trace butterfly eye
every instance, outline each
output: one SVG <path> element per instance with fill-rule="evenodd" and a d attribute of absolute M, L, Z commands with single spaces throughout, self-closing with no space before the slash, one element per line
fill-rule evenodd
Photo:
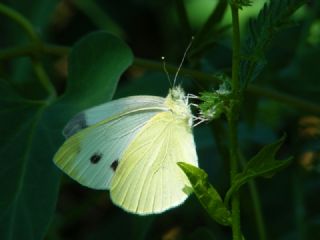
<path fill-rule="evenodd" d="M 114 172 L 115 170 L 116 172 L 116 170 L 118 166 L 118 160 L 114 160 L 110 166 Z"/>
<path fill-rule="evenodd" d="M 90 162 L 94 164 L 96 164 L 101 160 L 102 156 L 102 154 L 95 153 L 95 154 L 90 157 Z"/>

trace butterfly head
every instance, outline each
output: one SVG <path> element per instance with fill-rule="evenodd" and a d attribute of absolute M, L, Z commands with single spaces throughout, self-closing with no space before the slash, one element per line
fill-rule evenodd
<path fill-rule="evenodd" d="M 169 110 L 173 112 L 178 118 L 185 119 L 188 123 L 188 125 L 192 126 L 192 115 L 190 107 L 188 103 L 188 99 L 184 91 L 180 86 L 176 86 L 169 90 L 169 93 L 166 98 L 165 103 Z"/>

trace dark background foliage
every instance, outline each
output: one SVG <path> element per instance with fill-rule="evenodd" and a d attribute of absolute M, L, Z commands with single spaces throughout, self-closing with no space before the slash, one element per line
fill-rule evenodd
<path fill-rule="evenodd" d="M 103 58 L 99 60 L 119 64 L 119 73 L 111 67 L 99 70 L 97 85 L 91 83 L 90 76 L 68 75 L 68 82 L 79 76 L 82 82 L 79 86 L 69 86 L 68 95 L 44 110 L 44 105 L 36 102 L 46 97 L 46 92 L 37 80 L 38 76 L 29 57 L 5 57 L 3 50 L 0 54 L 1 102 L 1 126 L 0 130 L 1 148 L 0 188 L 4 194 L 0 193 L 0 235 L 7 239 L 37 239 L 31 235 L 42 236 L 45 231 L 45 239 L 165 239 L 230 239 L 230 229 L 213 222 L 194 197 L 190 197 L 182 206 L 160 215 L 141 217 L 129 214 L 111 204 L 107 191 L 95 191 L 81 186 L 59 172 L 52 163 L 52 156 L 64 139 L 59 134 L 67 119 L 79 110 L 110 99 L 116 86 L 116 81 L 110 82 L 104 80 L 104 74 L 115 80 L 132 60 L 129 52 Z M 319 115 L 320 77 L 320 5 L 318 0 L 310 1 L 296 12 L 288 21 L 276 23 L 276 27 L 267 29 L 273 35 L 264 42 L 257 32 L 263 24 L 263 19 L 272 24 L 277 7 L 279 11 L 289 5 L 277 6 L 253 23 L 248 20 L 257 16 L 265 1 L 257 0 L 240 11 L 243 64 L 254 62 L 254 79 L 245 95 L 239 130 L 239 140 L 247 160 L 264 145 L 287 133 L 287 138 L 279 154 L 279 158 L 290 155 L 294 157 L 293 164 L 270 179 L 257 179 L 255 183 L 261 202 L 262 213 L 268 238 L 285 240 L 320 239 L 320 120 Z M 170 85 L 161 66 L 160 56 L 165 56 L 168 63 L 178 65 L 192 36 L 196 36 L 184 66 L 215 76 L 231 75 L 231 18 L 226 1 L 200 0 L 172 0 L 154 1 L 132 0 L 105 1 L 67 0 L 45 0 L 16 1 L 4 0 L 3 3 L 18 11 L 29 20 L 44 42 L 71 47 L 85 35 L 98 30 L 107 31 L 124 40 L 130 47 L 135 57 L 133 64 L 122 76 L 115 91 L 114 98 L 132 95 L 144 94 L 165 96 Z M 228 160 L 224 150 L 227 144 L 224 118 L 196 127 L 194 131 L 200 165 L 208 174 L 211 182 L 223 196 L 229 187 Z M 43 65 L 60 97 L 65 93 L 67 84 L 67 50 L 57 54 L 42 54 L 38 59 Z M 252 193 L 247 185 L 241 191 L 241 212 L 242 228 L 246 239 L 258 239 L 258 229 Z M 22 47 L 29 43 L 25 33 L 12 21 L 0 14 L 0 48 Z M 188 92 L 196 94 L 200 91 L 216 89 L 219 83 L 184 72 L 179 76 L 178 81 Z M 112 51 L 100 41 L 96 46 L 94 54 L 85 63 L 75 63 L 74 69 L 83 67 L 84 73 L 94 65 L 100 51 Z M 16 156 L 23 147 L 28 145 L 28 162 L 19 162 L 20 156 Z M 260 44 L 254 56 L 250 55 L 255 40 Z M 155 68 L 147 64 L 144 59 L 158 61 Z M 40 188 L 33 183 L 40 182 L 48 183 Z M 84 58 L 90 54 L 86 52 L 78 53 Z M 28 168 L 28 176 L 20 176 Z M 299 1 L 278 1 L 286 3 L 294 3 Z M 61 176 L 60 191 L 57 184 Z M 46 124 L 36 125 L 35 120 Z M 36 222 L 31 219 L 38 215 Z"/>

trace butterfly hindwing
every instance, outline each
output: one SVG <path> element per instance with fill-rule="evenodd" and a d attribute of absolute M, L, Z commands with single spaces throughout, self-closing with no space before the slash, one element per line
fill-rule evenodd
<path fill-rule="evenodd" d="M 140 131 L 128 146 L 124 153 L 111 183 L 111 197 L 114 203 L 130 212 L 141 214 L 146 214 L 162 212 L 180 204 L 186 199 L 189 194 L 188 189 L 190 185 L 189 181 L 177 164 L 180 160 L 197 166 L 197 157 L 193 137 L 190 126 L 184 119 L 178 118 L 171 112 L 162 112 L 156 114 Z"/>

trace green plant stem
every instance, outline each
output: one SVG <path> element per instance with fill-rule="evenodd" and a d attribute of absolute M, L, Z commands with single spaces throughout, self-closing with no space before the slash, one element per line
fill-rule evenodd
<path fill-rule="evenodd" d="M 1 14 L 7 17 L 17 24 L 25 31 L 31 42 L 33 46 L 34 46 L 38 49 L 41 49 L 43 44 L 40 38 L 30 22 L 22 15 L 18 12 L 11 8 L 5 5 L 0 3 L 0 14 Z M 40 83 L 48 93 L 49 95 L 47 100 L 51 100 L 55 98 L 56 97 L 56 93 L 55 89 L 46 73 L 44 68 L 40 60 L 39 59 L 39 55 L 38 55 L 34 52 L 33 51 L 31 55 L 34 70 L 36 75 L 37 76 Z M 25 52 L 29 49 L 25 48 L 24 48 L 24 52 Z M 17 52 L 14 53 L 17 54 Z"/>
<path fill-rule="evenodd" d="M 320 111 L 320 106 L 319 104 L 315 104 L 309 101 L 299 98 L 296 97 L 292 95 L 281 92 L 274 90 L 258 86 L 250 84 L 248 87 L 247 91 L 256 95 L 257 96 L 261 96 L 278 101 L 279 102 L 287 104 L 305 112 L 313 113 L 319 115 Z"/>
<path fill-rule="evenodd" d="M 262 215 L 262 210 L 259 195 L 257 189 L 256 182 L 253 180 L 252 180 L 248 182 L 249 188 L 250 193 L 251 195 L 253 206 L 255 217 L 256 222 L 257 226 L 257 230 L 259 238 L 259 240 L 267 240 L 267 237 L 265 227 L 264 219 Z"/>
<path fill-rule="evenodd" d="M 303 181 L 301 171 L 302 170 L 297 167 L 293 170 L 292 177 L 293 187 L 293 191 L 294 207 L 295 223 L 297 231 L 298 239 L 300 240 L 304 240 L 308 239 L 307 235 L 306 226 L 306 215 L 304 199 L 304 190 L 302 185 Z"/>
<path fill-rule="evenodd" d="M 295 97 L 295 96 L 256 85 L 250 84 L 246 90 L 250 93 L 260 97 L 264 97 L 286 104 L 303 111 L 309 113 L 320 114 L 320 105 L 310 102 L 306 100 Z M 41 54 L 45 55 L 62 56 L 66 55 L 70 52 L 70 48 L 65 46 L 59 46 L 51 44 L 43 44 L 40 46 L 36 44 L 31 44 L 23 46 L 7 48 L 7 49 L 0 50 L 0 60 L 9 60 L 14 58 L 21 57 L 37 55 Z M 219 78 L 215 77 L 214 74 L 210 74 L 197 71 L 186 68 L 181 68 L 180 74 L 187 77 L 191 77 L 205 83 L 208 82 L 212 83 L 213 82 L 217 84 L 221 82 Z M 135 58 L 133 66 L 140 67 L 150 70 L 163 71 L 163 64 L 160 62 L 138 58 Z M 177 70 L 177 67 L 169 64 L 165 66 L 167 66 L 168 73 L 175 74 Z"/>
<path fill-rule="evenodd" d="M 214 82 L 218 83 L 221 82 L 219 78 L 216 77 L 212 74 L 208 74 L 198 71 L 185 68 L 182 67 L 179 73 L 184 76 L 189 77 L 202 81 L 210 82 Z M 139 67 L 145 68 L 149 70 L 164 71 L 163 69 L 163 65 L 162 63 L 150 60 L 147 60 L 139 58 L 135 58 L 134 61 L 133 65 Z M 169 74 L 174 74 L 176 73 L 178 68 L 175 66 L 168 64 L 166 64 L 166 68 Z"/>
<path fill-rule="evenodd" d="M 232 93 L 236 99 L 237 101 L 239 98 L 240 91 L 239 84 L 239 74 L 240 54 L 240 37 L 239 18 L 238 9 L 234 4 L 230 4 L 231 8 L 232 16 L 232 25 L 233 30 L 232 39 L 232 47 L 233 51 L 232 56 Z"/>
<path fill-rule="evenodd" d="M 234 178 L 238 171 L 238 156 L 237 152 L 238 147 L 237 132 L 237 121 L 234 115 L 236 114 L 232 113 L 231 114 L 232 109 L 236 109 L 233 107 L 231 107 L 228 118 L 229 134 L 229 141 L 230 145 L 229 147 L 230 169 L 230 183 L 232 184 Z M 239 192 L 236 192 L 236 193 L 232 195 L 231 201 L 232 219 L 232 232 L 233 240 L 241 240 L 240 218 L 240 205 Z"/>
<path fill-rule="evenodd" d="M 263 214 L 262 210 L 261 203 L 257 187 L 256 182 L 255 180 L 250 180 L 248 183 L 250 193 L 252 201 L 254 213 L 257 227 L 258 237 L 259 235 L 259 240 L 267 240 L 267 236 Z M 239 157 L 242 170 L 246 165 L 246 161 L 244 156 L 240 151 L 239 153 Z"/>
<path fill-rule="evenodd" d="M 237 127 L 240 103 L 240 93 L 238 71 L 239 73 L 240 53 L 240 37 L 239 18 L 238 9 L 235 3 L 231 3 L 232 23 L 233 34 L 232 41 L 233 50 L 232 59 L 232 79 L 231 83 L 232 87 L 232 98 L 229 111 L 227 115 L 229 130 L 229 140 L 230 174 L 230 181 L 231 186 L 235 177 L 238 172 L 239 157 L 238 154 L 238 144 Z M 231 200 L 232 222 L 232 232 L 233 240 L 241 240 L 242 238 L 240 222 L 240 204 L 239 191 L 233 195 Z"/>
<path fill-rule="evenodd" d="M 32 61 L 32 65 L 35 73 L 39 80 L 42 85 L 49 93 L 47 100 L 48 103 L 52 102 L 56 97 L 56 92 L 53 86 L 50 82 L 49 78 L 42 64 L 38 59 L 34 58 Z"/>
<path fill-rule="evenodd" d="M 23 16 L 18 12 L 7 6 L 1 3 L 0 4 L 0 14 L 1 14 L 8 17 L 9 18 L 13 21 L 17 23 L 26 33 L 32 42 L 37 42 L 37 43 L 41 42 L 41 41 L 38 36 L 31 23 Z"/>
<path fill-rule="evenodd" d="M 43 44 L 39 46 L 38 44 L 31 43 L 24 46 L 12 47 L 0 50 L 0 60 L 4 60 L 11 59 L 19 57 L 32 57 L 35 55 L 51 55 L 60 57 L 68 54 L 70 50 L 70 48 L 68 47 L 52 45 L 53 44 Z"/>

